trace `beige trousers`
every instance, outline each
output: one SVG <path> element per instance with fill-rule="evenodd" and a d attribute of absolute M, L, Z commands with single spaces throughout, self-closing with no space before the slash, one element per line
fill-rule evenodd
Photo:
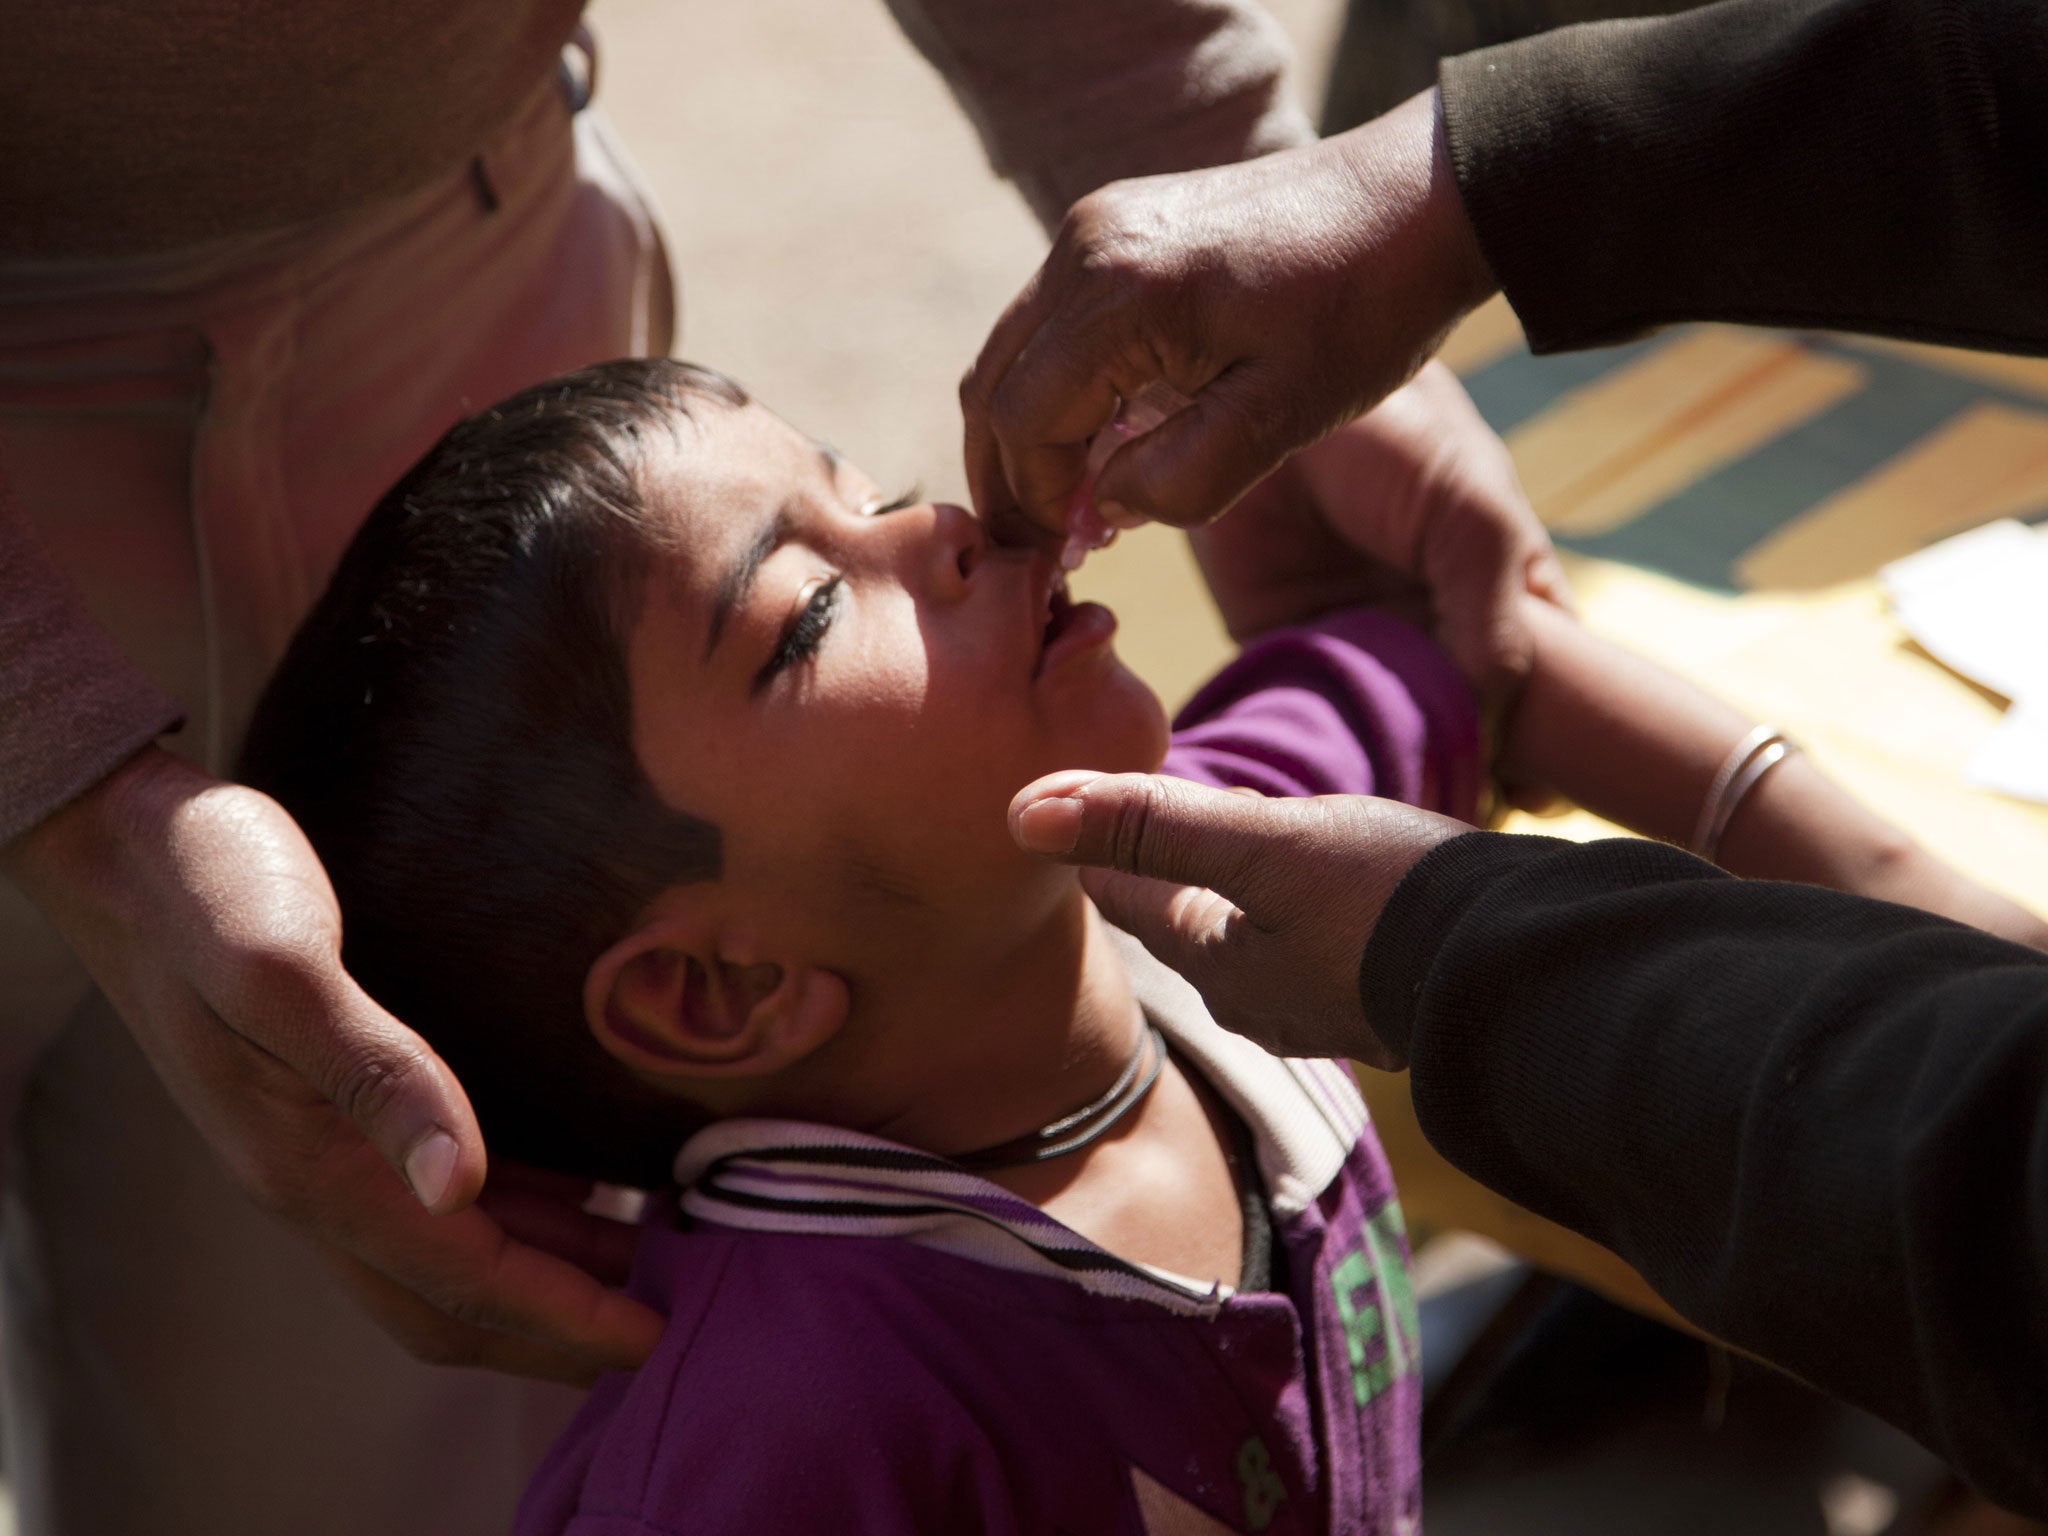
<path fill-rule="evenodd" d="M 223 772 L 267 673 L 374 499 L 455 419 L 524 385 L 597 359 L 668 350 L 673 298 L 657 231 L 600 125 L 551 80 L 468 168 L 368 215 L 146 263 L 0 267 L 0 456 L 29 520 L 99 619 L 190 713 L 176 749 Z M 76 1536 L 456 1536 L 505 1530 L 527 1472 L 574 1403 L 564 1390 L 412 1362 L 354 1307 L 308 1247 L 250 1207 L 169 1101 L 117 1019 L 14 889 L 0 881 L 0 1121 L 5 1127 L 4 1467 L 28 1533 Z"/>

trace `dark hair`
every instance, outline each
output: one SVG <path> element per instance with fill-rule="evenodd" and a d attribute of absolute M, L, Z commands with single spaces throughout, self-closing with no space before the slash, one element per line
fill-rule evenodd
<path fill-rule="evenodd" d="M 582 1018 L 587 969 L 663 888 L 719 875 L 719 829 L 662 803 L 636 758 L 623 641 L 636 611 L 652 541 L 637 480 L 647 442 L 705 400 L 730 409 L 748 401 L 741 386 L 711 371 L 668 360 L 622 360 L 583 370 L 524 392 L 453 427 L 375 507 L 261 698 L 241 760 L 241 778 L 275 797 L 303 827 L 333 880 L 344 918 L 344 963 L 364 989 L 433 1044 L 464 1083 L 494 1154 L 607 1181 L 658 1186 L 701 1111 L 640 1081 L 596 1043 Z"/>

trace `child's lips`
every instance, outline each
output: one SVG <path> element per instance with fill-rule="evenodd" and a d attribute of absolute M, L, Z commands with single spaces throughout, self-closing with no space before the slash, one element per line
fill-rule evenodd
<path fill-rule="evenodd" d="M 1033 674 L 1034 678 L 1047 674 L 1074 658 L 1107 645 L 1117 630 L 1117 617 L 1108 607 L 1096 602 L 1067 602 L 1056 606 L 1046 628 L 1044 642 Z"/>
<path fill-rule="evenodd" d="M 1039 642 L 1032 671 L 1034 680 L 1073 657 L 1104 645 L 1116 631 L 1116 616 L 1100 603 L 1072 601 L 1066 589 L 1066 573 L 1054 561 L 1043 559 L 1035 563 L 1031 588 L 1035 601 L 1030 613 L 1040 626 Z"/>
<path fill-rule="evenodd" d="M 1057 551 L 1040 551 L 1028 555 L 1025 582 L 1026 621 L 1032 635 L 1030 678 L 1034 681 L 1070 660 L 1107 644 L 1117 629 L 1114 612 L 1099 603 L 1073 601 L 1067 589 L 1067 572 L 1060 567 Z"/>

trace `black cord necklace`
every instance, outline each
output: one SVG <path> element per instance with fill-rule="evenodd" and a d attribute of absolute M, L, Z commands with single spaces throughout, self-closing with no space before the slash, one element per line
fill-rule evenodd
<path fill-rule="evenodd" d="M 1083 1148 L 1106 1134 L 1142 1102 L 1159 1077 L 1166 1055 L 1166 1045 L 1158 1029 L 1148 1022 L 1141 1032 L 1134 1052 L 1118 1079 L 1101 1097 L 1080 1109 L 1024 1135 L 988 1147 L 955 1156 L 949 1160 L 971 1171 L 988 1171 L 1050 1160 Z M 1140 1075 L 1150 1043 L 1152 1059 Z"/>

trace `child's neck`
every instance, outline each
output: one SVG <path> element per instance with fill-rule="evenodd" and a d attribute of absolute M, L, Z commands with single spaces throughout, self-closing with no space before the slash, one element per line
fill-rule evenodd
<path fill-rule="evenodd" d="M 975 945 L 958 954 L 926 952 L 921 965 L 890 965 L 887 975 L 862 985 L 861 1007 L 887 1041 L 880 1051 L 864 1049 L 861 1129 L 936 1153 L 955 1155 L 1024 1135 L 1094 1099 L 1127 1064 L 1143 1030 L 1141 1012 L 1105 925 L 1077 887 L 1028 931 L 999 946 Z"/>
<path fill-rule="evenodd" d="M 945 1156 L 962 1154 L 1021 1137 L 1099 1098 L 1128 1066 L 1144 1033 L 1144 1018 L 1106 924 L 1077 889 L 1037 932 L 994 966 L 984 956 L 952 973 L 941 964 L 927 967 L 895 997 L 887 1000 L 892 1032 L 919 1043 L 919 1062 L 893 1074 L 892 1108 L 861 1128 Z M 991 1180 L 1041 1207 L 1111 1251 L 1202 1280 L 1236 1281 L 1241 1254 L 1241 1213 L 1219 1104 L 1169 1057 L 1150 1093 L 1100 1139 L 1064 1157 L 994 1171 Z"/>

